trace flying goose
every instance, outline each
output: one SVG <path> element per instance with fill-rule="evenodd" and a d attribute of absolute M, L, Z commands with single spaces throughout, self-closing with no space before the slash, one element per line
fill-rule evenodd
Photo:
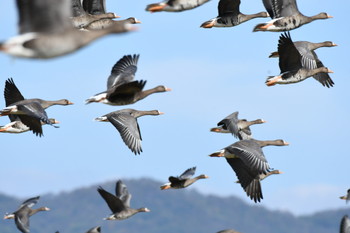
<path fill-rule="evenodd" d="M 210 0 L 165 0 L 165 1 L 158 3 L 151 4 L 147 5 L 146 10 L 152 13 L 157 12 L 163 11 L 170 12 L 178 12 L 193 9 L 200 6 L 209 1 Z"/>
<path fill-rule="evenodd" d="M 290 36 L 289 32 L 281 35 L 279 41 L 278 47 L 279 61 L 279 66 L 281 71 L 280 75 L 274 76 L 269 76 L 265 82 L 267 86 L 272 86 L 276 84 L 288 84 L 300 82 L 304 80 L 309 77 L 317 75 L 319 73 L 332 73 L 334 72 L 325 67 L 317 65 L 318 68 L 311 69 L 303 65 L 302 60 L 302 56 L 294 44 Z M 317 81 L 320 81 L 323 85 L 327 85 L 325 84 L 332 85 L 333 81 L 326 78 L 326 80 L 321 79 Z"/>
<path fill-rule="evenodd" d="M 137 70 L 137 63 L 140 56 L 135 54 L 133 55 L 126 55 L 121 58 L 113 67 L 110 75 L 107 81 L 107 90 L 103 92 L 97 94 L 93 96 L 86 100 L 86 104 L 94 102 L 100 102 L 105 104 L 114 105 L 123 105 L 132 104 L 146 97 L 151 94 L 161 92 L 166 92 L 172 90 L 162 85 L 156 87 L 148 90 L 142 90 L 147 82 L 143 80 L 138 81 L 134 81 L 135 74 Z"/>
<path fill-rule="evenodd" d="M 241 140 L 244 139 L 250 139 L 251 137 L 251 131 L 249 127 L 250 126 L 254 124 L 261 124 L 267 122 L 262 119 L 252 120 L 254 121 L 248 121 L 245 119 L 238 119 L 238 116 L 239 112 L 237 111 L 229 115 L 218 123 L 217 122 L 218 127 L 211 128 L 210 130 L 211 132 L 226 133 L 230 133 Z"/>
<path fill-rule="evenodd" d="M 128 218 L 140 212 L 150 212 L 149 208 L 144 208 L 134 209 L 130 207 L 131 194 L 129 193 L 127 188 L 125 184 L 120 180 L 118 180 L 116 184 L 116 188 L 115 191 L 116 195 L 114 195 L 110 193 L 105 190 L 100 186 L 97 190 L 101 196 L 105 201 L 112 212 L 112 214 L 106 218 L 103 219 L 105 220 L 123 220 Z"/>
<path fill-rule="evenodd" d="M 255 202 L 260 202 L 263 198 L 260 181 L 260 176 L 266 174 L 270 171 L 270 167 L 268 163 L 262 150 L 262 147 L 270 145 L 281 146 L 289 145 L 283 140 L 267 140 L 263 141 L 252 139 L 244 140 L 238 141 L 228 146 L 217 152 L 215 152 L 209 155 L 211 157 L 225 157 L 227 161 L 235 173 L 242 187 L 249 197 Z"/>
<path fill-rule="evenodd" d="M 100 30 L 89 31 L 87 32 L 76 29 L 69 18 L 71 15 L 71 0 L 17 0 L 17 6 L 19 14 L 19 24 L 20 34 L 0 43 L 0 51 L 15 56 L 27 58 L 51 58 L 71 53 L 80 48 L 103 36 L 113 33 L 121 33 L 136 29 L 127 24 L 119 24 Z"/>
<path fill-rule="evenodd" d="M 336 44 L 330 41 L 327 41 L 319 43 L 314 43 L 306 41 L 296 41 L 298 42 L 294 42 L 294 44 L 299 53 L 300 53 L 302 66 L 308 69 L 314 69 L 322 67 L 324 67 L 323 63 L 319 60 L 317 55 L 314 50 L 315 50 L 321 47 L 332 47 L 337 46 Z M 324 86 L 328 87 L 328 88 L 333 86 L 334 84 L 333 80 L 330 77 L 328 73 L 322 73 L 322 72 L 314 75 L 313 77 L 318 81 Z M 276 52 L 272 52 L 270 56 L 268 57 L 278 57 L 280 53 Z"/>
<path fill-rule="evenodd" d="M 218 15 L 217 17 L 207 21 L 203 23 L 200 27 L 206 28 L 219 27 L 231 27 L 236 26 L 251 19 L 261 17 L 266 18 L 264 17 L 269 17 L 268 13 L 266 12 L 260 12 L 255 14 L 247 15 L 241 13 L 239 8 L 240 6 L 241 1 L 239 0 L 220 0 L 218 4 Z"/>
<path fill-rule="evenodd" d="M 297 5 L 296 0 L 263 0 L 263 3 L 272 20 L 266 23 L 256 25 L 253 31 L 273 31 L 277 32 L 282 31 L 288 31 L 294 29 L 318 19 L 325 19 L 333 17 L 324 12 L 318 14 L 310 17 L 306 16 L 299 12 Z"/>
<path fill-rule="evenodd" d="M 197 167 L 193 167 L 188 169 L 179 176 L 178 177 L 170 176 L 169 179 L 170 183 L 167 183 L 161 186 L 161 190 L 168 189 L 178 189 L 185 188 L 189 186 L 195 182 L 200 179 L 204 179 L 209 178 L 208 176 L 203 174 L 193 178 L 190 178 L 195 174 L 196 168 Z"/>
<path fill-rule="evenodd" d="M 164 113 L 155 110 L 147 111 L 143 111 L 132 109 L 124 109 L 112 112 L 100 117 L 95 118 L 96 121 L 106 122 L 110 122 L 119 132 L 124 142 L 132 152 L 136 155 L 142 153 L 141 142 L 142 139 L 139 124 L 138 126 L 137 118 L 146 115 L 160 115 Z"/>
<path fill-rule="evenodd" d="M 3 219 L 15 219 L 15 223 L 18 229 L 23 233 L 28 233 L 30 232 L 29 227 L 29 217 L 30 217 L 38 212 L 43 211 L 47 211 L 51 210 L 47 207 L 42 207 L 35 209 L 30 208 L 35 205 L 38 201 L 40 197 L 41 196 L 37 196 L 29 199 L 23 202 L 20 207 L 16 211 L 11 214 L 6 214 Z"/>
<path fill-rule="evenodd" d="M 38 136 L 42 136 L 42 122 L 53 126 L 57 128 L 49 119 L 45 110 L 47 108 L 53 105 L 69 105 L 74 104 L 66 99 L 59 100 L 53 101 L 49 101 L 36 98 L 32 99 L 25 99 L 21 93 L 16 86 L 12 78 L 9 78 L 5 83 L 4 95 L 7 108 L 0 110 L 0 116 L 9 115 L 10 121 L 17 121 L 18 119 Z"/>
<path fill-rule="evenodd" d="M 11 121 L 11 122 L 3 126 L 0 126 L 0 133 L 14 133 L 16 134 L 26 132 L 30 130 L 30 128 L 26 125 L 21 122 L 18 117 L 18 120 Z M 60 124 L 58 123 L 60 122 L 53 118 L 49 118 L 49 121 L 53 124 Z M 42 126 L 43 125 L 47 124 L 45 122 L 41 122 Z"/>

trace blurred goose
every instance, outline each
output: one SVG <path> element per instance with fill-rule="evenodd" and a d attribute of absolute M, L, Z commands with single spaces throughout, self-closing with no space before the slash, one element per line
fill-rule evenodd
<path fill-rule="evenodd" d="M 350 199 L 350 189 L 348 189 L 347 192 L 347 194 L 343 196 L 339 197 L 341 198 L 339 199 L 346 200 L 346 203 L 348 203 Z"/>
<path fill-rule="evenodd" d="M 350 233 L 350 220 L 348 216 L 349 215 L 344 215 L 341 220 L 340 229 L 340 233 Z"/>
<path fill-rule="evenodd" d="M 267 174 L 270 170 L 269 165 L 261 148 L 269 145 L 282 146 L 289 145 L 283 140 L 269 140 L 263 141 L 252 139 L 243 140 L 236 142 L 225 148 L 217 152 L 215 152 L 209 155 L 211 157 L 224 157 L 234 171 L 242 187 L 249 197 L 255 202 L 260 202 L 263 198 L 260 181 L 260 175 Z"/>
<path fill-rule="evenodd" d="M 137 70 L 137 63 L 140 56 L 135 54 L 133 55 L 126 55 L 121 58 L 113 67 L 110 75 L 107 81 L 107 91 L 102 92 L 93 96 L 86 100 L 86 104 L 94 102 L 100 102 L 105 104 L 114 105 L 123 105 L 132 104 L 154 93 L 171 91 L 171 89 L 161 85 L 151 89 L 143 91 L 146 81 L 141 80 L 139 81 L 133 81 Z"/>
<path fill-rule="evenodd" d="M 209 178 L 208 176 L 203 174 L 193 178 L 190 178 L 195 174 L 196 168 L 197 167 L 193 167 L 188 169 L 179 176 L 178 177 L 170 176 L 169 179 L 170 183 L 167 183 L 161 186 L 161 190 L 168 189 L 178 189 L 185 188 L 189 186 L 195 182 L 200 179 L 204 179 Z"/>
<path fill-rule="evenodd" d="M 228 229 L 226 230 L 222 230 L 216 233 L 239 233 L 239 232 L 234 230 Z"/>
<path fill-rule="evenodd" d="M 101 233 L 101 226 L 98 226 L 94 227 L 88 230 L 86 233 Z"/>
<path fill-rule="evenodd" d="M 241 13 L 239 9 L 241 1 L 239 0 L 220 0 L 218 6 L 218 15 L 217 17 L 207 21 L 202 24 L 201 27 L 205 28 L 220 27 L 231 27 L 236 26 L 251 19 L 261 17 L 266 18 L 264 17 L 269 17 L 268 13 L 266 12 L 260 12 L 255 14 L 247 15 Z"/>
<path fill-rule="evenodd" d="M 245 119 L 238 119 L 238 111 L 235 112 L 229 115 L 218 123 L 218 127 L 211 128 L 210 131 L 214 132 L 223 133 L 230 133 L 241 140 L 244 139 L 250 139 L 251 137 L 251 131 L 249 127 L 250 126 L 254 124 L 261 124 L 266 122 L 265 120 L 259 119 L 252 121 L 248 121 Z"/>
<path fill-rule="evenodd" d="M 161 2 L 147 5 L 146 10 L 152 13 L 157 12 L 163 11 L 170 12 L 178 12 L 192 9 L 200 6 L 209 1 L 210 0 L 168 0 Z"/>
<path fill-rule="evenodd" d="M 276 174 L 280 174 L 284 173 L 278 170 L 272 170 L 270 171 L 269 171 L 265 174 L 259 174 L 259 177 L 258 177 L 260 181 L 261 181 L 270 176 L 271 175 Z M 240 183 L 239 179 L 238 181 L 237 179 L 236 183 Z"/>
<path fill-rule="evenodd" d="M 30 128 L 24 124 L 18 119 L 18 120 L 13 121 L 9 123 L 4 126 L 0 126 L 0 133 L 16 133 L 14 134 L 26 132 L 30 130 Z M 58 123 L 60 122 L 53 118 L 49 118 L 49 121 L 53 124 L 60 124 Z M 47 124 L 45 122 L 41 122 L 42 126 L 43 125 Z"/>
<path fill-rule="evenodd" d="M 142 153 L 141 142 L 142 139 L 139 124 L 138 126 L 137 118 L 146 115 L 160 115 L 164 113 L 157 111 L 159 110 L 143 111 L 131 109 L 123 109 L 121 110 L 115 111 L 100 117 L 94 119 L 97 121 L 108 122 L 112 123 L 114 127 L 118 130 L 124 142 L 132 152 L 136 155 Z"/>
<path fill-rule="evenodd" d="M 117 21 L 110 19 L 103 19 L 96 21 L 95 21 L 84 27 L 85 30 L 97 30 L 104 29 L 104 28 L 112 26 L 114 24 L 126 24 L 124 23 L 133 24 L 139 24 L 142 22 L 140 21 L 134 17 L 129 17 L 129 18 L 122 20 L 117 20 Z"/>
<path fill-rule="evenodd" d="M 59 100 L 53 101 L 49 101 L 36 98 L 32 99 L 25 99 L 21 93 L 16 86 L 12 78 L 9 78 L 5 83 L 4 95 L 7 108 L 0 110 L 0 116 L 9 115 L 10 121 L 15 121 L 19 120 L 31 130 L 38 136 L 42 136 L 42 122 L 53 126 L 53 123 L 49 119 L 45 110 L 47 108 L 53 105 L 69 105 L 74 104 L 66 99 Z M 18 115 L 16 116 L 12 115 Z"/>
<path fill-rule="evenodd" d="M 327 41 L 319 43 L 314 43 L 306 41 L 296 41 L 298 42 L 294 42 L 294 44 L 299 53 L 300 53 L 302 66 L 308 69 L 314 69 L 322 67 L 324 67 L 323 63 L 319 60 L 317 55 L 314 50 L 319 48 L 322 47 L 332 47 L 337 46 L 336 44 L 330 41 Z M 328 87 L 328 88 L 333 86 L 334 84 L 333 80 L 330 77 L 328 73 L 322 73 L 322 72 L 314 75 L 313 77 L 318 81 L 324 86 Z M 279 56 L 279 52 L 274 52 L 268 57 L 277 57 Z"/>
<path fill-rule="evenodd" d="M 116 186 L 116 190 L 115 188 L 116 195 L 114 195 L 108 192 L 101 187 L 101 186 L 97 189 L 102 198 L 103 198 L 112 212 L 112 214 L 106 218 L 103 219 L 105 220 L 123 220 L 128 218 L 140 212 L 149 212 L 151 211 L 147 208 L 142 208 L 136 209 L 130 208 L 130 204 L 131 196 L 128 191 L 126 185 L 120 180 L 118 180 Z"/>
<path fill-rule="evenodd" d="M 288 31 L 294 29 L 318 19 L 322 19 L 333 18 L 327 14 L 328 13 L 323 12 L 311 17 L 306 16 L 299 12 L 297 5 L 296 0 L 263 0 L 264 5 L 272 20 L 266 23 L 256 25 L 253 31 L 277 31 L 275 32 L 284 31 Z"/>
<path fill-rule="evenodd" d="M 332 73 L 334 72 L 324 66 L 313 69 L 310 69 L 302 65 L 302 56 L 294 44 L 290 36 L 289 32 L 281 35 L 279 41 L 278 47 L 279 61 L 279 66 L 282 74 L 275 76 L 269 76 L 265 82 L 267 86 L 272 86 L 276 84 L 288 84 L 300 82 L 304 80 L 309 77 L 314 76 L 319 73 Z M 319 80 L 322 84 L 326 83 L 330 84 L 334 82 L 330 80 L 325 80 L 321 79 L 323 80 Z"/>
<path fill-rule="evenodd" d="M 17 6 L 19 14 L 19 35 L 0 43 L 0 51 L 15 56 L 29 58 L 51 58 L 67 54 L 73 52 L 78 49 L 105 35 L 113 33 L 120 33 L 127 32 L 134 29 L 128 24 L 122 24 L 114 25 L 105 29 L 86 32 L 76 29 L 69 18 L 71 15 L 71 0 L 32 0 L 28 2 L 27 0 L 17 0 Z"/>
<path fill-rule="evenodd" d="M 51 210 L 47 207 L 42 207 L 35 209 L 30 208 L 35 205 L 38 201 L 40 197 L 41 196 L 37 196 L 29 199 L 23 202 L 20 207 L 16 211 L 11 214 L 6 214 L 3 219 L 15 219 L 15 223 L 18 229 L 23 233 L 28 233 L 30 232 L 29 227 L 29 217 L 30 217 L 38 212 L 43 211 L 47 211 Z"/>
<path fill-rule="evenodd" d="M 102 19 L 108 19 L 116 18 L 120 17 L 113 13 L 105 13 L 104 11 L 98 14 L 90 14 L 88 13 L 84 10 L 80 0 L 71 0 L 72 5 L 73 17 L 71 17 L 74 27 L 79 28 L 83 28 L 87 26 L 93 22 L 98 21 Z M 101 9 L 99 8 L 104 8 L 104 5 L 101 5 L 105 2 L 102 0 L 88 0 L 90 1 L 85 1 L 89 7 L 93 8 L 98 8 L 99 11 Z"/>

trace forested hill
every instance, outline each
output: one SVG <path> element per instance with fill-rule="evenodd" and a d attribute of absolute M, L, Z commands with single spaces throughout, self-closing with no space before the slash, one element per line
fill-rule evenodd
<path fill-rule="evenodd" d="M 326 233 L 339 232 L 340 220 L 344 214 L 350 214 L 350 208 L 322 212 L 312 215 L 297 217 L 289 213 L 269 210 L 259 206 L 249 205 L 234 196 L 224 198 L 212 195 L 204 195 L 194 190 L 159 190 L 160 183 L 150 179 L 125 179 L 124 182 L 132 195 L 131 206 L 135 208 L 146 207 L 150 209 L 150 213 L 140 213 L 127 220 L 119 221 L 107 221 L 102 219 L 110 214 L 110 211 L 105 203 L 96 190 L 99 185 L 108 191 L 114 193 L 116 181 L 99 184 L 84 188 L 77 189 L 71 192 L 66 192 L 55 195 L 41 195 L 39 202 L 34 208 L 45 206 L 49 207 L 51 211 L 39 213 L 31 217 L 30 222 L 31 233 L 53 233 L 57 231 L 61 233 L 84 233 L 93 226 L 102 225 L 102 233 L 214 233 L 224 229 L 234 229 L 242 233 Z M 24 201 L 0 194 L 0 210 L 1 214 L 14 211 Z M 0 233 L 14 233 L 18 232 L 13 220 L 1 220 L 0 225 Z"/>

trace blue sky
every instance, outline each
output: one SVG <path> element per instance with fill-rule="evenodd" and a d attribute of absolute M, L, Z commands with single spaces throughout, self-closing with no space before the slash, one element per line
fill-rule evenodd
<path fill-rule="evenodd" d="M 306 214 L 321 210 L 344 207 L 345 203 L 338 198 L 349 188 L 348 175 L 349 158 L 347 145 L 349 109 L 349 81 L 346 63 L 349 51 L 349 31 L 344 26 L 348 19 L 346 13 L 350 6 L 350 2 L 334 3 L 324 0 L 297 1 L 300 11 L 309 16 L 325 11 L 335 18 L 326 20 L 319 20 L 292 31 L 291 36 L 294 41 L 303 40 L 318 42 L 330 40 L 340 46 L 318 49 L 317 54 L 324 64 L 335 72 L 331 76 L 336 85 L 332 88 L 326 88 L 311 78 L 299 84 L 268 87 L 264 84 L 267 76 L 279 74 L 278 59 L 267 59 L 270 52 L 275 51 L 280 33 L 266 32 L 252 32 L 254 25 L 270 20 L 265 18 L 255 19 L 234 28 L 212 29 L 199 28 L 201 23 L 217 15 L 217 1 L 211 1 L 198 8 L 183 13 L 150 13 L 143 10 L 151 1 L 107 1 L 108 11 L 115 12 L 123 18 L 134 16 L 142 21 L 138 31 L 124 35 L 112 35 L 105 37 L 70 55 L 49 60 L 33 60 L 14 58 L 0 53 L 0 89 L 4 87 L 5 79 L 12 77 L 24 96 L 28 98 L 36 97 L 49 100 L 66 98 L 75 103 L 71 106 L 55 106 L 48 109 L 47 113 L 61 122 L 59 130 L 49 126 L 44 127 L 44 138 L 35 137 L 31 132 L 19 135 L 0 134 L 2 159 L 0 173 L 2 182 L 0 192 L 24 198 L 47 193 L 57 193 L 120 178 L 150 177 L 165 183 L 169 175 L 178 175 L 188 168 L 197 166 L 197 174 L 206 173 L 210 179 L 200 181 L 191 187 L 205 193 L 239 196 L 248 203 L 291 212 L 297 214 Z M 236 176 L 224 159 L 207 157 L 211 153 L 237 141 L 232 136 L 212 133 L 208 130 L 233 111 L 240 111 L 239 116 L 251 120 L 262 118 L 268 122 L 261 125 L 251 126 L 255 139 L 284 139 L 291 144 L 286 147 L 266 147 L 264 151 L 271 167 L 281 170 L 285 173 L 262 181 L 264 199 L 261 204 L 254 204 L 235 181 Z M 162 84 L 171 88 L 172 92 L 155 94 L 133 105 L 116 107 L 99 104 L 84 105 L 84 100 L 92 95 L 105 90 L 107 78 L 113 65 L 124 55 L 140 53 L 136 79 L 147 80 L 146 89 Z M 141 110 L 158 109 L 166 114 L 159 116 L 146 116 L 138 119 L 141 128 L 143 153 L 137 157 L 126 147 L 117 131 L 111 124 L 93 121 L 94 118 L 116 110 L 129 107 Z M 0 8 L 5 10 L 1 16 L 1 41 L 17 34 L 17 13 L 13 1 L 1 1 Z M 265 10 L 261 1 L 242 1 L 241 8 L 242 13 L 254 13 Z M 0 119 L 1 126 L 8 122 L 8 118 L 4 117 Z"/>

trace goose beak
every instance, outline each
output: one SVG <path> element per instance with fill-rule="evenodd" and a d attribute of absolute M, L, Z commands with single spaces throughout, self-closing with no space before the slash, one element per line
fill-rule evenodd
<path fill-rule="evenodd" d="M 68 101 L 68 105 L 73 105 L 74 103 L 70 101 Z"/>

